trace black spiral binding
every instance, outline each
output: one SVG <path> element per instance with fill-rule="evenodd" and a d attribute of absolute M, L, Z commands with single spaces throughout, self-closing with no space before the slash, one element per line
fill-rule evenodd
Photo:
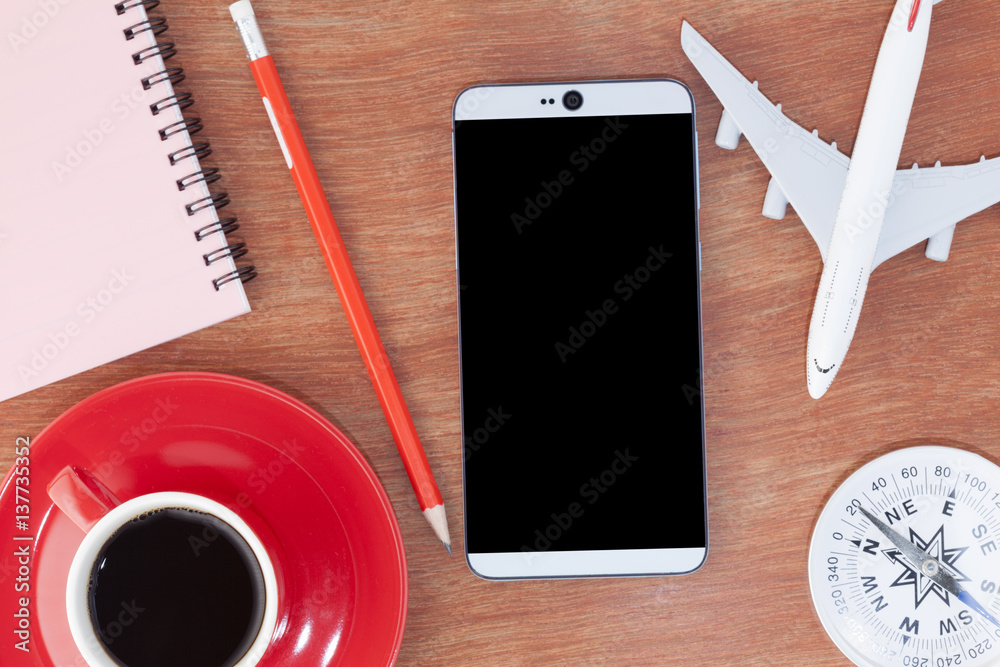
<path fill-rule="evenodd" d="M 148 18 L 123 30 L 126 41 L 148 32 L 154 39 L 169 29 L 165 18 Z M 158 55 L 164 62 L 177 54 L 175 44 L 168 42 L 155 42 L 152 46 L 139 50 L 131 56 L 136 66 Z M 248 254 L 246 243 L 232 243 L 202 255 L 207 267 L 228 257 L 234 261 Z M 182 111 L 195 104 L 191 93 L 175 93 L 150 105 L 150 111 L 155 116 L 172 107 Z M 186 78 L 180 67 L 166 67 L 161 71 L 142 79 L 141 84 L 144 90 L 150 90 L 159 84 L 169 81 L 172 87 Z M 175 166 L 190 158 L 201 159 L 213 153 L 209 143 L 201 141 L 167 155 L 171 166 Z M 208 186 L 221 179 L 218 168 L 208 168 L 184 176 L 175 181 L 180 192 L 201 182 Z M 201 242 L 221 232 L 226 235 L 240 228 L 236 217 L 219 220 L 194 232 L 195 241 Z M 227 193 L 220 193 L 201 198 L 186 205 L 187 215 L 192 216 L 208 208 L 220 209 L 231 203 Z M 161 140 L 165 141 L 175 134 L 185 131 L 191 136 L 204 128 L 200 118 L 186 118 L 162 128 L 159 132 Z M 242 266 L 211 281 L 217 291 L 230 282 L 239 281 L 245 283 L 258 276 L 254 266 Z M 114 5 L 119 16 L 141 5 L 147 11 L 159 5 L 159 0 L 125 0 Z"/>

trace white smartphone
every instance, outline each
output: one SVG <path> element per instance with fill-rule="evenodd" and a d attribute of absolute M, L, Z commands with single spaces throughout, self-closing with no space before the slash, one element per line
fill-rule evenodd
<path fill-rule="evenodd" d="M 708 546 L 703 405 L 701 391 L 700 247 L 698 237 L 697 147 L 693 99 L 685 85 L 668 79 L 477 86 L 463 91 L 455 101 L 453 125 L 459 310 L 466 555 L 473 573 L 491 579 L 687 574 L 703 565 Z"/>

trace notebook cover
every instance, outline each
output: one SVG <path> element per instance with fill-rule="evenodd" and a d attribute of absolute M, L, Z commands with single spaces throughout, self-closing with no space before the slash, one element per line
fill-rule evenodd
<path fill-rule="evenodd" d="M 176 105 L 154 116 L 149 105 L 175 93 L 168 81 L 144 90 L 141 80 L 165 69 L 159 55 L 136 65 L 131 55 L 168 38 L 169 33 L 156 38 L 148 30 L 127 41 L 123 30 L 146 19 L 142 5 L 117 15 L 114 0 L 4 0 L 0 13 L 5 44 L 0 45 L 0 79 L 5 87 L 0 119 L 4 139 L 0 160 L 0 401 L 249 311 L 249 304 L 238 279 L 216 290 L 213 280 L 237 268 L 229 257 L 206 267 L 205 254 L 229 245 L 221 231 L 198 243 L 193 232 L 219 219 L 211 206 L 190 217 L 184 206 L 210 194 L 204 183 L 181 192 L 176 181 L 201 169 L 193 157 L 172 166 L 167 155 L 191 144 L 186 131 L 161 141 L 159 130 L 184 118 Z"/>

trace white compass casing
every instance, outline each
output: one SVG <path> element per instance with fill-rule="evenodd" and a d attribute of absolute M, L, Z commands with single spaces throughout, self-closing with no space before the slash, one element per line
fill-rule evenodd
<path fill-rule="evenodd" d="M 980 667 L 1000 664 L 1000 627 L 993 619 L 1000 618 L 1000 467 L 973 452 L 943 446 L 921 446 L 897 450 L 873 460 L 852 474 L 833 494 L 817 520 L 809 551 L 809 584 L 814 605 L 824 628 L 839 649 L 855 664 L 864 667 L 899 665 L 906 667 Z M 887 535 L 889 529 L 917 547 L 921 556 L 908 559 Z M 951 576 L 963 598 L 928 575 L 938 567 Z M 881 529 L 863 515 L 859 505 L 885 525 Z"/>

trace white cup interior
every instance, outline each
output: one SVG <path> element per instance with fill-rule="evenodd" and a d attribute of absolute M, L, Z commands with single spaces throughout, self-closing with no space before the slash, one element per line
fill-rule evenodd
<path fill-rule="evenodd" d="M 175 492 L 160 492 L 141 496 L 125 502 L 111 510 L 87 533 L 72 562 L 67 583 L 66 606 L 70 629 L 77 648 L 91 667 L 117 667 L 117 663 L 107 653 L 92 626 L 88 606 L 89 581 L 94 562 L 106 542 L 122 526 L 144 513 L 164 508 L 186 508 L 213 515 L 235 529 L 250 547 L 260 566 L 264 582 L 265 605 L 260 631 L 245 655 L 236 663 L 235 667 L 254 667 L 264 655 L 273 635 L 277 619 L 277 580 L 272 562 L 260 540 L 243 520 L 231 510 L 219 503 L 199 495 Z"/>

